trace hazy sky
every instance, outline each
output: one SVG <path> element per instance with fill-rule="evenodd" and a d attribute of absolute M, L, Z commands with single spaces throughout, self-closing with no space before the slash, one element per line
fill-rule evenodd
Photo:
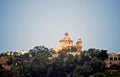
<path fill-rule="evenodd" d="M 83 50 L 87 50 L 88 48 L 105 49 L 111 51 L 120 51 L 120 0 L 0 0 L 0 51 L 11 51 L 23 49 L 30 49 L 38 45 L 45 45 L 45 46 L 50 48 L 52 47 L 56 47 L 58 44 L 59 39 L 63 38 L 64 32 L 68 32 L 73 40 L 75 43 L 77 39 L 77 38 L 81 38 L 83 42 Z"/>

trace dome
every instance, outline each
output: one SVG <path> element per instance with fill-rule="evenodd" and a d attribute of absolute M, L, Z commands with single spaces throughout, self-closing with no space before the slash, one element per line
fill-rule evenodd
<path fill-rule="evenodd" d="M 65 32 L 64 35 L 68 36 L 70 34 L 67 32 Z"/>
<path fill-rule="evenodd" d="M 70 39 L 68 32 L 66 32 L 65 31 L 64 36 L 63 38 L 59 40 L 60 42 L 63 41 L 74 41 Z"/>
<path fill-rule="evenodd" d="M 79 37 L 77 41 L 81 41 L 81 37 L 80 39 Z"/>

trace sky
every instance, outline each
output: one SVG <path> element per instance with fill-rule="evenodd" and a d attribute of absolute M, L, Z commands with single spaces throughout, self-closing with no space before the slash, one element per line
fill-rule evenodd
<path fill-rule="evenodd" d="M 83 49 L 81 50 L 86 50 L 90 48 L 103 49 L 110 51 L 116 52 L 120 51 L 120 0 L 0 0 L 0 51 L 8 51 L 23 50 L 21 49 L 27 50 L 31 49 L 35 46 L 43 45 L 49 48 L 55 47 L 58 46 L 59 40 L 63 37 L 65 32 L 68 32 L 71 38 L 74 42 L 75 43 L 78 38 L 81 38 L 83 42 L 82 41 Z"/>

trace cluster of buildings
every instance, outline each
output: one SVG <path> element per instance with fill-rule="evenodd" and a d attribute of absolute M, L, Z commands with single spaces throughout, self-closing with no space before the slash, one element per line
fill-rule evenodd
<path fill-rule="evenodd" d="M 12 67 L 8 66 L 8 62 L 9 62 L 13 55 L 17 54 L 18 55 L 22 55 L 26 53 L 29 53 L 29 50 L 18 50 L 14 52 L 11 51 L 9 52 L 0 53 L 0 63 L 5 69 L 10 70 L 11 68 Z"/>

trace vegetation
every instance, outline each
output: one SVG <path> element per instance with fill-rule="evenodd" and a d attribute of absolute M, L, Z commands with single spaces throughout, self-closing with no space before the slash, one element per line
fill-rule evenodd
<path fill-rule="evenodd" d="M 104 60 L 108 57 L 106 52 L 108 51 L 96 49 L 90 49 L 86 51 L 82 51 L 80 55 L 76 55 L 74 56 L 70 54 L 67 54 L 66 50 L 64 50 L 60 52 L 58 57 L 54 58 L 52 57 L 52 53 L 53 51 L 43 46 L 37 46 L 32 49 L 31 49 L 29 53 L 25 53 L 24 55 L 20 55 L 16 52 L 13 53 L 12 60 L 11 57 L 8 61 L 9 65 L 11 66 L 11 70 L 17 71 L 18 74 L 19 72 L 19 77 L 105 77 L 108 75 L 105 72 L 105 65 Z M 3 69 L 3 67 L 0 67 L 0 69 Z"/>

